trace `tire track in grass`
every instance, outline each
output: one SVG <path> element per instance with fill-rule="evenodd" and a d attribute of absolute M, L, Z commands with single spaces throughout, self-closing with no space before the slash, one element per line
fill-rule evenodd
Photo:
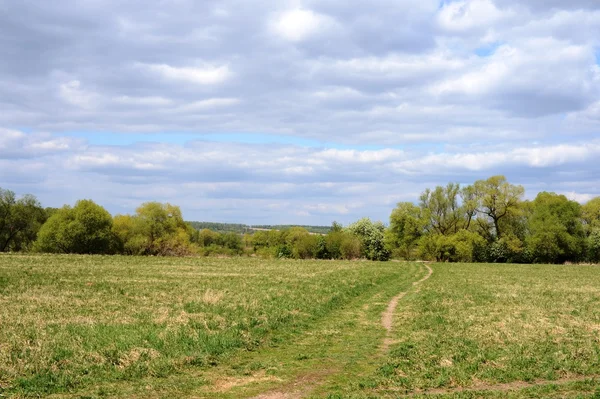
<path fill-rule="evenodd" d="M 382 316 L 381 322 L 382 326 L 386 329 L 386 336 L 383 341 L 381 346 L 380 353 L 385 354 L 389 349 L 390 345 L 394 343 L 393 339 L 391 337 L 392 332 L 393 328 L 393 318 L 399 301 L 406 295 L 408 291 L 403 291 L 398 294 L 390 301 L 386 310 Z M 425 264 L 425 266 L 429 273 L 419 280 L 413 283 L 413 287 L 417 286 L 425 281 L 430 278 L 433 273 L 433 271 L 429 265 Z"/>
<path fill-rule="evenodd" d="M 295 380 L 273 391 L 260 394 L 250 399 L 300 399 L 308 395 L 319 386 L 323 384 L 325 379 L 329 376 L 340 371 L 335 369 L 324 369 L 300 376 Z M 385 353 L 392 342 L 390 335 L 392 331 L 393 317 L 399 301 L 410 290 L 407 290 L 398 294 L 390 300 L 386 309 L 382 315 L 381 325 L 386 329 L 386 336 L 383 341 L 381 354 Z M 417 286 L 430 278 L 433 272 L 430 266 L 425 265 L 428 272 L 424 277 L 419 280 L 412 283 L 413 287 Z M 376 293 L 373 299 L 380 295 Z"/>

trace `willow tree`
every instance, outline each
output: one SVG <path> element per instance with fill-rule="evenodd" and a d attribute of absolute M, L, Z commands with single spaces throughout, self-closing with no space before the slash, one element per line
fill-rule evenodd
<path fill-rule="evenodd" d="M 518 214 L 520 206 L 524 193 L 524 188 L 519 185 L 514 185 L 509 183 L 503 175 L 493 176 L 485 180 L 476 181 L 474 185 L 475 194 L 477 198 L 477 206 L 476 211 L 480 216 L 477 219 L 483 231 L 488 230 L 491 223 L 491 237 L 497 239 L 502 238 L 504 232 L 501 228 L 501 221 L 505 219 Z"/>
<path fill-rule="evenodd" d="M 35 247 L 38 251 L 54 253 L 99 254 L 110 253 L 114 251 L 115 237 L 112 231 L 113 219 L 109 212 L 99 205 L 90 200 L 79 200 L 74 207 L 65 206 L 54 213 L 42 227 L 39 232 Z"/>

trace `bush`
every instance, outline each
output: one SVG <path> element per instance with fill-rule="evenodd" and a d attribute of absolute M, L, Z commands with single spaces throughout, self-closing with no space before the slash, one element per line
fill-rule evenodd
<path fill-rule="evenodd" d="M 370 260 L 386 261 L 390 259 L 391 254 L 385 244 L 384 235 L 385 237 L 385 226 L 380 222 L 373 222 L 368 218 L 364 218 L 348 226 L 348 231 L 360 239 L 363 256 Z"/>
<path fill-rule="evenodd" d="M 492 263 L 516 263 L 526 261 L 527 253 L 524 251 L 523 244 L 520 239 L 514 236 L 507 236 L 500 239 L 489 244 L 485 261 Z"/>
<path fill-rule="evenodd" d="M 112 230 L 113 222 L 112 216 L 102 207 L 89 200 L 79 200 L 73 208 L 66 206 L 54 213 L 42 227 L 39 232 L 37 240 L 34 246 L 36 251 L 54 253 L 97 254 L 105 254 L 114 253 L 118 246 Z"/>
<path fill-rule="evenodd" d="M 332 259 L 342 259 L 341 245 L 344 240 L 345 234 L 341 231 L 332 231 L 326 235 L 324 239 L 325 243 L 325 247 L 327 256 Z"/>
<path fill-rule="evenodd" d="M 302 237 L 295 241 L 292 251 L 292 254 L 295 259 L 309 259 L 316 258 L 318 247 L 319 242 L 317 236 L 308 234 Z"/>
<path fill-rule="evenodd" d="M 480 235 L 466 230 L 462 230 L 455 234 L 447 236 L 441 235 L 428 235 L 424 236 L 419 240 L 418 251 L 421 258 L 425 260 L 433 260 L 443 262 L 471 262 L 478 259 L 479 255 L 485 247 L 486 242 Z"/>
<path fill-rule="evenodd" d="M 587 240 L 588 260 L 592 262 L 600 262 L 600 228 L 595 228 L 597 229 L 593 229 L 590 235 Z"/>
<path fill-rule="evenodd" d="M 362 246 L 361 241 L 359 238 L 349 234 L 345 234 L 340 244 L 340 255 L 342 259 L 351 260 L 360 258 L 362 253 Z"/>

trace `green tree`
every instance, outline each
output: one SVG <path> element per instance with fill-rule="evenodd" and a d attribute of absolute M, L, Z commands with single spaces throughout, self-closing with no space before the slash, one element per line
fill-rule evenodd
<path fill-rule="evenodd" d="M 582 206 L 582 219 L 587 231 L 591 233 L 592 229 L 596 228 L 600 228 L 600 197 L 595 197 Z"/>
<path fill-rule="evenodd" d="M 529 234 L 526 240 L 527 250 L 534 262 L 551 263 L 562 263 L 566 261 L 577 261 L 583 257 L 585 245 L 585 235 L 581 217 L 581 207 L 579 203 L 569 200 L 563 195 L 545 192 L 540 192 L 532 203 L 532 209 L 529 221 Z"/>
<path fill-rule="evenodd" d="M 477 196 L 477 192 L 475 186 L 470 185 L 462 188 L 460 192 L 460 195 L 462 203 L 461 208 L 462 206 L 463 216 L 464 220 L 462 228 L 469 230 L 471 226 L 471 224 L 477 213 L 478 200 Z"/>
<path fill-rule="evenodd" d="M 239 254 L 243 252 L 243 244 L 242 237 L 239 233 L 231 232 L 226 233 L 222 234 L 221 243 L 222 246 L 230 250 L 234 253 Z"/>
<path fill-rule="evenodd" d="M 54 213 L 42 227 L 39 232 L 35 247 L 39 251 L 53 253 L 100 254 L 105 254 L 113 252 L 115 248 L 115 237 L 112 231 L 113 221 L 112 217 L 104 208 L 90 200 L 80 200 L 72 207 L 66 206 Z"/>
<path fill-rule="evenodd" d="M 478 204 L 476 211 L 480 216 L 476 219 L 479 224 L 482 234 L 487 235 L 491 240 L 500 239 L 504 232 L 502 229 L 501 221 L 518 213 L 521 200 L 524 194 L 524 188 L 521 186 L 509 184 L 504 176 L 499 175 L 490 177 L 486 180 L 480 180 L 474 183 L 474 189 Z"/>
<path fill-rule="evenodd" d="M 413 259 L 418 239 L 424 234 L 425 224 L 426 223 L 422 215 L 422 209 L 410 202 L 402 202 L 397 204 L 396 208 L 392 212 L 390 216 L 390 224 L 385 234 L 385 242 L 388 249 L 396 256 L 406 259 Z"/>
<path fill-rule="evenodd" d="M 15 193 L 9 190 L 4 190 L 0 188 L 0 252 L 11 251 L 20 251 L 29 249 L 32 244 L 36 239 L 39 230 L 47 218 L 46 213 L 36 198 L 30 194 L 17 199 Z"/>
<path fill-rule="evenodd" d="M 443 235 L 448 235 L 456 233 L 461 226 L 463 218 L 463 211 L 460 205 L 460 185 L 453 183 L 449 183 L 446 187 L 438 186 L 433 190 L 427 189 L 420 195 L 420 206 L 422 210 L 422 216 L 428 221 L 427 225 L 432 232 Z"/>
<path fill-rule="evenodd" d="M 591 232 L 587 238 L 587 245 L 588 252 L 587 257 L 589 261 L 594 262 L 600 262 L 600 228 L 593 228 Z"/>
<path fill-rule="evenodd" d="M 486 241 L 477 233 L 462 229 L 458 233 L 451 235 L 431 234 L 423 236 L 419 241 L 418 249 L 420 257 L 427 260 L 434 260 L 440 262 L 470 262 L 480 260 L 479 257 L 485 247 Z"/>
<path fill-rule="evenodd" d="M 360 258 L 363 253 L 361 239 L 354 235 L 347 232 L 343 232 L 341 238 L 340 247 L 340 258 L 342 259 L 351 260 Z"/>
<path fill-rule="evenodd" d="M 121 247 L 124 248 L 125 253 L 139 255 L 188 255 L 194 253 L 194 248 L 190 240 L 194 234 L 194 229 L 183 220 L 180 208 L 167 203 L 147 202 L 138 207 L 134 216 L 120 215 L 115 218 L 114 233 L 119 237 Z"/>
<path fill-rule="evenodd" d="M 348 231 L 361 240 L 362 253 L 367 259 L 372 260 L 384 261 L 389 260 L 391 255 L 389 250 L 386 247 L 384 238 L 386 229 L 382 222 L 373 222 L 368 218 L 363 218 L 358 221 L 348 226 Z"/>

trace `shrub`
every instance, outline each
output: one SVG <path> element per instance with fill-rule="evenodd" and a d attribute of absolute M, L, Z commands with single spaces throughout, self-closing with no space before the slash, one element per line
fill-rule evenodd
<path fill-rule="evenodd" d="M 341 258 L 349 260 L 356 259 L 360 258 L 362 253 L 362 246 L 361 241 L 359 238 L 349 234 L 345 234 L 340 244 L 340 252 Z"/>
<path fill-rule="evenodd" d="M 42 252 L 57 253 L 98 254 L 106 254 L 114 252 L 117 247 L 116 238 L 112 231 L 113 221 L 112 216 L 102 207 L 89 200 L 79 200 L 73 208 L 66 206 L 54 213 L 42 227 L 39 232 L 37 240 L 34 246 L 35 250 Z"/>

